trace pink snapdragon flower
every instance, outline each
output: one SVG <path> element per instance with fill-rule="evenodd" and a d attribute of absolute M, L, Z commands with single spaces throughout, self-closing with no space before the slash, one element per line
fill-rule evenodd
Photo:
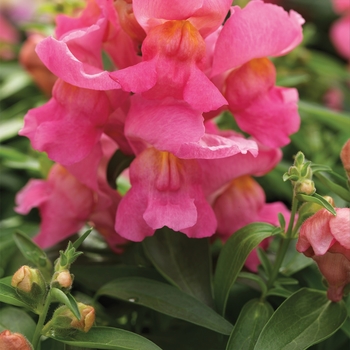
<path fill-rule="evenodd" d="M 202 33 L 208 35 L 219 27 L 226 14 L 229 7 L 229 2 L 207 1 L 187 2 L 183 1 L 174 3 L 167 1 L 134 1 L 133 6 L 135 17 L 148 34 L 142 44 L 142 63 L 111 73 L 111 77 L 125 90 L 135 92 L 143 92 L 143 97 L 160 100 L 166 97 L 172 97 L 179 100 L 183 100 L 190 104 L 193 108 L 203 112 L 214 110 L 227 103 L 225 99 L 203 71 L 206 57 L 206 45 Z M 144 79 L 139 79 L 140 73 Z"/>
<path fill-rule="evenodd" d="M 110 190 L 107 196 L 101 192 L 97 193 L 80 182 L 64 168 L 60 164 L 55 164 L 51 169 L 47 180 L 30 180 L 26 186 L 17 194 L 16 200 L 17 206 L 15 209 L 17 213 L 23 214 L 28 214 L 31 209 L 35 207 L 39 208 L 41 219 L 40 232 L 33 240 L 43 248 L 49 247 L 61 241 L 79 231 L 87 221 L 97 228 L 102 227 L 101 233 L 106 235 L 106 239 L 111 245 L 112 249 L 118 250 L 120 245 L 125 244 L 126 240 L 118 235 L 113 229 L 113 223 L 107 220 L 109 212 L 115 210 L 120 201 L 120 197 L 117 192 Z"/>
<path fill-rule="evenodd" d="M 266 222 L 274 225 L 278 225 L 278 213 L 282 213 L 285 218 L 289 218 L 290 212 L 282 202 L 266 203 L 264 190 L 261 187 L 251 176 L 246 175 L 235 179 L 231 181 L 221 194 L 217 196 L 212 205 L 218 222 L 217 234 L 224 242 L 238 230 L 248 224 L 255 222 Z M 249 255 L 245 263 L 246 268 L 257 273 L 257 268 L 260 262 L 255 248 Z M 267 238 L 261 242 L 259 247 L 266 250 L 272 238 Z"/>
<path fill-rule="evenodd" d="M 276 73 L 273 65 L 266 56 L 280 56 L 286 54 L 297 46 L 302 40 L 302 25 L 304 21 L 298 13 L 292 11 L 288 14 L 283 8 L 270 4 L 266 4 L 261 1 L 252 1 L 243 9 L 236 6 L 231 9 L 231 15 L 225 24 L 218 38 L 214 54 L 212 76 L 223 75 L 225 79 L 221 88 L 229 104 L 229 108 L 241 129 L 247 132 L 263 144 L 272 147 L 278 147 L 286 145 L 289 141 L 289 135 L 298 130 L 300 122 L 297 110 L 298 93 L 296 89 L 275 87 Z"/>
<path fill-rule="evenodd" d="M 40 58 L 50 71 L 66 82 L 79 87 L 98 90 L 120 89 L 120 85 L 111 79 L 108 72 L 103 68 L 102 55 L 103 49 L 107 52 L 115 64 L 120 68 L 137 63 L 141 60 L 137 54 L 137 47 L 131 38 L 123 31 L 118 18 L 116 10 L 113 6 L 112 1 L 106 0 L 89 0 L 85 9 L 82 13 L 80 17 L 72 18 L 62 15 L 57 17 L 56 38 L 50 37 L 42 41 L 37 48 L 37 52 Z"/>
<path fill-rule="evenodd" d="M 52 98 L 43 106 L 29 110 L 24 119 L 24 127 L 18 134 L 28 137 L 31 141 L 33 148 L 39 151 L 45 151 L 51 159 L 63 165 L 70 165 L 78 162 L 87 157 L 94 147 L 99 141 L 109 117 L 112 112 L 112 107 L 108 95 L 103 91 L 88 90 L 71 85 L 59 79 L 54 85 Z M 126 96 L 121 90 L 114 90 L 117 98 L 121 103 Z"/>
<path fill-rule="evenodd" d="M 201 238 L 210 236 L 215 232 L 216 224 L 215 216 L 203 193 L 200 169 L 196 161 L 192 159 L 179 159 L 169 152 L 159 151 L 154 148 L 146 148 L 133 162 L 130 167 L 130 180 L 132 187 L 123 198 L 118 208 L 115 229 L 122 236 L 133 241 L 142 241 L 145 237 L 153 235 L 155 230 L 166 226 L 176 231 L 180 231 L 191 237 Z"/>
<path fill-rule="evenodd" d="M 334 216 L 325 209 L 321 209 L 315 214 L 304 222 L 300 230 L 299 238 L 296 247 L 298 251 L 311 258 L 316 262 L 321 272 L 327 281 L 328 285 L 327 295 L 330 300 L 337 302 L 342 299 L 345 286 L 350 283 L 350 208 L 335 208 L 337 215 Z"/>

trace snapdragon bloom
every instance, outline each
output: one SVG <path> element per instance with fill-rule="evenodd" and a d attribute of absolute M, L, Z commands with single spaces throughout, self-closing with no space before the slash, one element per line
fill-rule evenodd
<path fill-rule="evenodd" d="M 186 2 L 182 1 L 174 3 L 169 1 L 133 1 L 133 8 L 135 17 L 148 34 L 142 44 L 142 63 L 111 73 L 111 77 L 125 90 L 135 92 L 143 91 L 143 97 L 160 100 L 167 97 L 171 97 L 185 101 L 199 111 L 207 111 L 214 110 L 227 103 L 223 96 L 205 74 L 202 69 L 205 65 L 206 49 L 204 37 L 218 29 L 228 10 L 230 1 L 205 1 Z M 143 78 L 142 81 L 137 77 L 141 74 Z"/>
<path fill-rule="evenodd" d="M 111 243 L 112 248 L 118 250 L 118 246 L 127 242 L 115 232 L 111 235 L 111 228 L 113 231 L 113 221 L 112 227 L 108 227 L 108 220 L 106 220 L 101 223 L 102 215 L 108 219 L 108 214 L 111 207 L 114 211 L 120 200 L 120 197 L 117 192 L 110 190 L 107 196 L 102 193 L 94 191 L 78 181 L 75 177 L 59 164 L 55 164 L 51 169 L 47 180 L 32 179 L 28 183 L 16 196 L 16 206 L 15 211 L 21 214 L 28 214 L 31 209 L 35 207 L 39 208 L 41 219 L 40 233 L 33 240 L 43 248 L 49 247 L 57 243 L 79 231 L 88 220 L 98 229 L 98 225 L 103 225 L 102 233 L 106 233 L 106 240 Z M 97 225 L 92 221 L 96 220 Z"/>
<path fill-rule="evenodd" d="M 289 135 L 297 131 L 300 123 L 297 107 L 298 94 L 296 89 L 283 88 L 275 86 L 276 74 L 275 67 L 267 57 L 284 55 L 296 47 L 302 40 L 302 25 L 304 21 L 299 14 L 293 11 L 288 13 L 278 6 L 257 1 L 252 1 L 243 10 L 237 6 L 231 8 L 231 15 L 225 24 L 218 38 L 213 59 L 212 77 L 222 75 L 224 79 L 221 79 L 221 89 L 240 128 L 253 136 L 262 143 L 271 147 L 278 147 L 286 145 L 289 141 Z"/>
<path fill-rule="evenodd" d="M 327 295 L 330 300 L 337 302 L 342 299 L 345 286 L 350 283 L 350 208 L 335 208 L 337 214 L 335 217 L 325 209 L 321 209 L 303 223 L 296 247 L 299 252 L 304 253 L 305 256 L 310 257 L 316 262 L 322 274 L 327 281 L 328 285 Z"/>

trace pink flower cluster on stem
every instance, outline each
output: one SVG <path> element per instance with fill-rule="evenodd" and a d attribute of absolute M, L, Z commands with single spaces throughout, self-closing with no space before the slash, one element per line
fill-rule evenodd
<path fill-rule="evenodd" d="M 218 197 L 228 197 L 246 207 L 245 195 L 228 189 L 237 178 L 263 175 L 272 169 L 281 159 L 280 147 L 289 142 L 289 136 L 299 128 L 296 90 L 275 86 L 275 68 L 267 57 L 285 55 L 302 41 L 302 18 L 295 12 L 288 13 L 278 6 L 255 1 L 244 8 L 231 7 L 231 0 L 166 1 L 162 0 L 88 0 L 86 7 L 77 19 L 58 15 L 55 36 L 44 39 L 38 45 L 36 51 L 47 68 L 58 77 L 50 100 L 45 105 L 28 111 L 21 134 L 28 137 L 35 149 L 44 152 L 57 163 L 52 169 L 47 180 L 32 180 L 17 196 L 17 212 L 26 213 L 33 207 L 39 207 L 43 221 L 37 240 L 42 246 L 49 246 L 74 233 L 87 221 L 100 228 L 114 249 L 127 240 L 140 241 L 165 225 L 192 238 L 210 237 L 220 230 L 225 237 L 230 233 L 220 228 L 232 225 L 231 233 L 246 223 L 258 220 L 276 223 L 277 211 L 285 209 L 279 204 L 266 206 L 263 191 L 259 188 L 250 195 L 259 197 L 256 213 L 248 219 L 221 213 Z M 107 186 L 106 175 L 107 163 L 116 149 L 135 157 L 129 169 L 131 188 L 123 197 Z M 216 126 L 214 117 L 225 108 L 230 110 L 242 130 L 250 134 L 252 139 L 231 131 L 220 131 Z M 107 55 L 114 67 L 111 71 L 105 70 L 102 57 Z M 230 10 L 230 19 L 224 21 Z"/>

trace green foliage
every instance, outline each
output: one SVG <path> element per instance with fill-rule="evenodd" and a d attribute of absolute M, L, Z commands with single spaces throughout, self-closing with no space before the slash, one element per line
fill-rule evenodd
<path fill-rule="evenodd" d="M 246 259 L 251 251 L 264 239 L 273 235 L 276 228 L 274 226 L 264 223 L 253 223 L 239 230 L 228 239 L 221 252 L 217 264 L 214 279 L 214 291 L 215 299 L 218 311 L 223 315 L 225 311 L 228 295 L 231 288 L 243 266 Z"/>
<path fill-rule="evenodd" d="M 327 299 L 325 292 L 308 289 L 300 289 L 286 300 L 276 311 L 272 316 L 263 329 L 254 348 L 256 350 L 263 350 L 267 349 L 276 350 L 306 349 L 312 345 L 317 343 L 330 336 L 340 328 L 347 318 L 347 312 L 343 302 L 333 303 Z"/>
<path fill-rule="evenodd" d="M 232 329 L 232 325 L 212 309 L 207 306 L 188 294 L 183 292 L 176 288 L 167 284 L 143 278 L 133 277 L 128 278 L 122 278 L 114 280 L 104 286 L 97 292 L 96 297 L 105 295 L 123 300 L 128 302 L 146 306 L 152 309 L 170 316 L 175 317 L 200 326 L 204 327 L 222 334 L 230 334 Z"/>

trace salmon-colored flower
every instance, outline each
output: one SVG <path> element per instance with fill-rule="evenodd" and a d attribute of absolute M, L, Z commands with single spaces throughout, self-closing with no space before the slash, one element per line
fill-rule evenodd
<path fill-rule="evenodd" d="M 328 285 L 327 297 L 336 303 L 342 299 L 345 286 L 350 283 L 350 208 L 335 208 L 337 214 L 335 217 L 325 209 L 321 209 L 304 222 L 300 230 L 300 235 L 296 247 L 298 251 L 311 258 L 316 262 L 321 272 L 327 281 Z"/>

